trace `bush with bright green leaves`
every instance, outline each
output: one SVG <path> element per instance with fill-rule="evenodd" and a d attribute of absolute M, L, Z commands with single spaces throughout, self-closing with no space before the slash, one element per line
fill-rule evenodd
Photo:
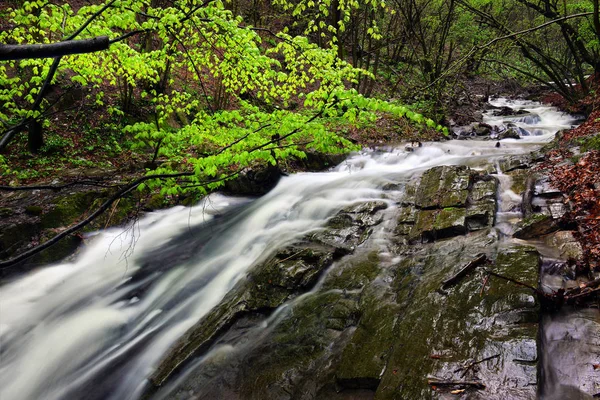
<path fill-rule="evenodd" d="M 402 106 L 363 97 L 349 87 L 368 72 L 356 68 L 339 58 L 334 44 L 326 48 L 319 47 L 303 36 L 292 36 L 284 32 L 272 33 L 255 29 L 227 10 L 223 1 L 175 0 L 169 6 L 157 7 L 151 0 L 112 0 L 99 5 L 86 5 L 75 11 L 69 4 L 57 4 L 36 0 L 23 2 L 22 7 L 10 11 L 10 22 L 15 28 L 0 33 L 0 43 L 32 44 L 57 42 L 69 36 L 107 3 L 111 5 L 91 22 L 77 39 L 107 35 L 111 39 L 121 38 L 129 33 L 135 33 L 111 44 L 108 50 L 93 53 L 65 56 L 61 61 L 54 82 L 74 82 L 89 90 L 97 107 L 105 107 L 116 116 L 127 113 L 135 102 L 145 104 L 147 118 L 125 126 L 123 130 L 135 138 L 134 147 L 164 161 L 151 174 L 194 171 L 183 185 L 174 181 L 148 181 L 149 186 L 163 185 L 163 192 L 170 194 L 191 191 L 205 192 L 218 186 L 243 168 L 260 163 L 275 163 L 290 156 L 305 157 L 305 150 L 333 153 L 347 152 L 357 147 L 336 132 L 341 124 L 358 126 L 375 118 L 380 113 L 403 116 L 415 122 L 447 132 L 442 127 Z M 52 59 L 32 59 L 0 63 L 0 119 L 5 121 L 28 117 L 44 119 L 44 110 L 50 105 L 46 101 L 40 111 L 32 112 L 30 108 L 49 70 Z M 353 7 L 348 7 L 343 16 L 348 19 Z M 372 2 L 374 7 L 385 2 Z"/>

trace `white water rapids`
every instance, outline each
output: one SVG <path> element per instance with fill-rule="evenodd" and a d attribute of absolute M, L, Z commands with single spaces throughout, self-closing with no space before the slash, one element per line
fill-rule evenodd
<path fill-rule="evenodd" d="M 550 140 L 558 130 L 570 127 L 574 121 L 571 117 L 539 103 L 498 99 L 491 104 L 530 111 L 539 117 L 511 121 L 531 134 L 520 139 L 505 139 L 497 149 L 495 140 L 468 140 L 428 143 L 408 153 L 403 146 L 356 154 L 328 173 L 301 173 L 283 178 L 272 192 L 256 200 L 212 195 L 193 208 L 178 207 L 148 214 L 133 225 L 105 230 L 89 237 L 84 248 L 74 261 L 46 266 L 0 286 L 0 400 L 109 399 L 138 399 L 145 388 L 147 378 L 170 347 L 189 328 L 223 299 L 225 295 L 251 268 L 276 250 L 323 226 L 337 211 L 349 205 L 384 198 L 384 184 L 404 181 L 432 166 L 466 164 L 480 169 L 507 155 L 529 153 Z M 493 126 L 505 123 L 511 117 L 497 117 L 487 114 L 484 120 Z"/>

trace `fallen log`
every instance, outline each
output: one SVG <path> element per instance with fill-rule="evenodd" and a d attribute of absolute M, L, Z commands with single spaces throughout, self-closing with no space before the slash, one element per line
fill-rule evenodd
<path fill-rule="evenodd" d="M 582 284 L 578 287 L 570 290 L 565 291 L 564 295 L 566 299 L 577 297 L 585 293 L 588 293 L 600 286 L 600 278 Z"/>

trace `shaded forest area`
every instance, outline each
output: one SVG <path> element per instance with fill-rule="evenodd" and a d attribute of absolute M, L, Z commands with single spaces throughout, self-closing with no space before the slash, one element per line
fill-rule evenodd
<path fill-rule="evenodd" d="M 589 153 L 565 171 L 557 156 L 556 185 L 573 194 L 574 219 L 584 217 L 582 234 L 589 245 L 588 256 L 598 258 L 598 234 L 598 141 L 595 128 L 596 86 L 600 65 L 600 22 L 598 1 L 582 0 L 373 0 L 361 1 L 323 0 L 222 1 L 180 0 L 30 1 L 10 0 L 0 7 L 0 64 L 0 182 L 4 192 L 35 188 L 58 193 L 63 187 L 98 186 L 110 193 L 95 210 L 86 210 L 71 228 L 61 231 L 52 241 L 71 235 L 132 191 L 147 199 L 160 192 L 157 207 L 195 200 L 252 170 L 263 169 L 289 172 L 327 166 L 311 163 L 319 154 L 340 155 L 361 147 L 411 140 L 442 140 L 449 136 L 452 127 L 482 119 L 480 113 L 489 95 L 535 95 L 571 111 L 592 116 L 587 129 L 581 129 L 585 138 L 563 135 L 563 146 L 583 145 Z M 80 54 L 36 53 L 14 56 L 19 47 L 92 39 L 99 44 Z M 562 152 L 560 160 L 574 156 Z"/>

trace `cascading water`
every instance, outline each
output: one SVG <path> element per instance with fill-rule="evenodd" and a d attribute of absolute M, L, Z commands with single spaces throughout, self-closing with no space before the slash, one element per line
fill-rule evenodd
<path fill-rule="evenodd" d="M 231 288 L 246 276 L 247 272 L 274 252 L 311 232 L 317 231 L 342 208 L 358 203 L 383 199 L 393 207 L 394 203 L 382 188 L 390 183 L 405 182 L 429 168 L 441 165 L 465 165 L 483 169 L 495 164 L 503 157 L 531 152 L 550 140 L 558 130 L 570 127 L 574 119 L 551 108 L 532 102 L 498 99 L 491 102 L 495 106 L 505 106 L 534 113 L 523 118 L 497 117 L 490 112 L 485 115 L 485 122 L 495 126 L 513 124 L 529 134 L 520 140 L 506 139 L 498 149 L 495 141 L 474 140 L 428 143 L 407 153 L 403 147 L 357 153 L 329 173 L 302 173 L 283 178 L 273 191 L 255 200 L 213 194 L 193 208 L 179 207 L 149 214 L 131 226 L 109 229 L 87 237 L 85 248 L 74 261 L 45 267 L 0 286 L 0 396 L 3 400 L 64 399 L 137 399 L 144 393 L 148 377 L 169 348 L 193 325 L 219 303 Z M 511 222 L 515 217 L 514 207 L 508 207 L 499 222 Z M 517 195 L 504 192 L 504 204 Z"/>
<path fill-rule="evenodd" d="M 495 107 L 507 107 L 517 112 L 514 116 L 496 116 L 493 109 L 484 114 L 484 121 L 493 126 L 498 126 L 500 129 L 512 127 L 516 127 L 521 135 L 526 137 L 531 135 L 544 137 L 547 140 L 551 140 L 554 134 L 560 130 L 571 128 L 578 120 L 559 111 L 554 107 L 549 107 L 536 102 L 517 100 L 511 100 L 503 98 L 498 98 L 490 101 L 490 104 Z M 545 140 L 538 137 L 537 140 Z"/>

